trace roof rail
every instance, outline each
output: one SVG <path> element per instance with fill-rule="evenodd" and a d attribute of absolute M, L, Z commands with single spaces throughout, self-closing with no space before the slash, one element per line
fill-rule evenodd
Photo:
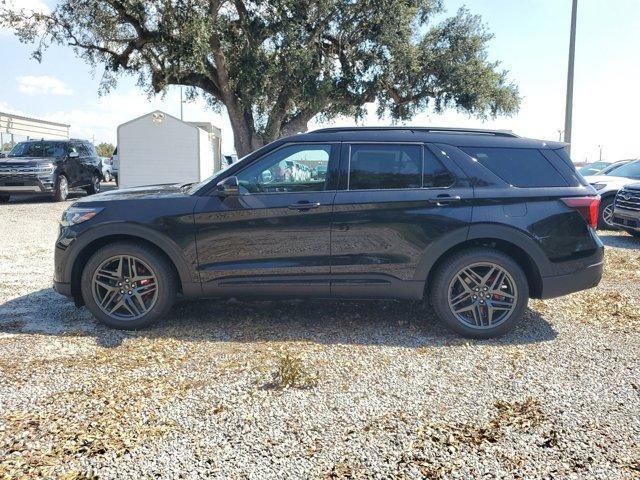
<path fill-rule="evenodd" d="M 369 130 L 373 131 L 388 130 L 404 130 L 424 132 L 448 133 L 461 134 L 467 133 L 472 134 L 500 136 L 506 137 L 520 138 L 518 135 L 509 130 L 476 129 L 472 128 L 440 127 L 427 127 L 405 126 L 386 126 L 360 127 L 357 126 L 353 127 L 331 127 L 314 130 L 309 133 L 324 132 L 355 131 L 365 131 Z"/>

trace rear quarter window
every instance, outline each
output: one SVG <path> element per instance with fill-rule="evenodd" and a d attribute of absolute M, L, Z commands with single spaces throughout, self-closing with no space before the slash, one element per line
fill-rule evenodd
<path fill-rule="evenodd" d="M 568 185 L 566 180 L 545 156 L 537 149 L 511 148 L 463 147 L 461 149 L 506 182 L 514 186 L 523 188 L 532 187 L 562 187 Z"/>

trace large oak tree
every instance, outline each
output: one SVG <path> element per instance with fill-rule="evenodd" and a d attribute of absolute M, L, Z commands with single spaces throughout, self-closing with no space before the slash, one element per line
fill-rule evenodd
<path fill-rule="evenodd" d="M 234 134 L 236 151 L 241 156 L 276 138 L 306 130 L 308 122 L 315 116 L 328 120 L 339 115 L 362 117 L 367 103 L 376 103 L 378 116 L 388 115 L 395 120 L 406 120 L 427 107 L 439 111 L 450 106 L 480 117 L 514 113 L 520 104 L 517 90 L 497 64 L 487 59 L 487 43 L 492 37 L 479 18 L 462 9 L 454 16 L 444 19 L 442 0 L 62 0 L 50 13 L 36 13 L 0 8 L 0 24 L 13 29 L 21 40 L 35 44 L 34 58 L 39 59 L 50 44 L 68 45 L 94 67 L 103 67 L 102 87 L 107 91 L 122 73 L 136 75 L 141 86 L 156 94 L 170 85 L 185 85 L 190 96 L 202 94 L 213 107 L 226 107 Z"/>

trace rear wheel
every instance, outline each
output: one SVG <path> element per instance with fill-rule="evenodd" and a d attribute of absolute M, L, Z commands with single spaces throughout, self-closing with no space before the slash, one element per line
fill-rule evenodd
<path fill-rule="evenodd" d="M 176 279 L 172 267 L 163 255 L 153 248 L 128 242 L 118 242 L 102 248 L 92 255 L 85 266 L 82 274 L 81 283 L 82 296 L 87 307 L 96 318 L 110 327 L 122 329 L 136 329 L 146 327 L 167 313 L 174 303 L 176 292 Z"/>
<path fill-rule="evenodd" d="M 110 182 L 112 177 L 109 171 L 105 171 L 104 174 L 104 181 L 106 182 Z"/>
<path fill-rule="evenodd" d="M 528 284 L 525 273 L 512 258 L 500 252 L 484 248 L 473 248 L 453 255 L 445 260 L 436 272 L 431 289 L 431 302 L 440 320 L 451 329 L 464 336 L 476 338 L 489 338 L 503 334 L 510 330 L 522 316 L 528 302 Z"/>
<path fill-rule="evenodd" d="M 603 199 L 602 199 L 599 210 L 598 227 L 601 229 L 613 229 L 617 228 L 612 224 L 614 208 L 614 203 L 615 197 L 608 197 Z"/>
<path fill-rule="evenodd" d="M 62 174 L 57 176 L 54 187 L 53 197 L 54 201 L 63 201 L 67 199 L 69 192 L 69 188 L 68 181 L 66 176 Z"/>
<path fill-rule="evenodd" d="M 90 186 L 84 189 L 89 195 L 95 194 L 100 192 L 101 185 L 100 184 L 100 178 L 98 175 L 94 174 L 92 177 Z"/>
<path fill-rule="evenodd" d="M 0 203 L 8 203 L 10 199 L 10 195 L 0 195 Z"/>

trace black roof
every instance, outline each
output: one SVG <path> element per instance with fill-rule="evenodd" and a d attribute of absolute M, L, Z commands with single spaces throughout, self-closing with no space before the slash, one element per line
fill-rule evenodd
<path fill-rule="evenodd" d="M 555 149 L 565 147 L 567 143 L 524 138 L 506 130 L 494 130 L 434 127 L 392 126 L 394 127 L 339 127 L 325 128 L 294 136 L 295 141 L 329 141 L 404 142 L 421 142 L 440 143 L 458 146 L 478 147 L 547 148 Z M 289 137 L 292 141 L 294 137 Z"/>

